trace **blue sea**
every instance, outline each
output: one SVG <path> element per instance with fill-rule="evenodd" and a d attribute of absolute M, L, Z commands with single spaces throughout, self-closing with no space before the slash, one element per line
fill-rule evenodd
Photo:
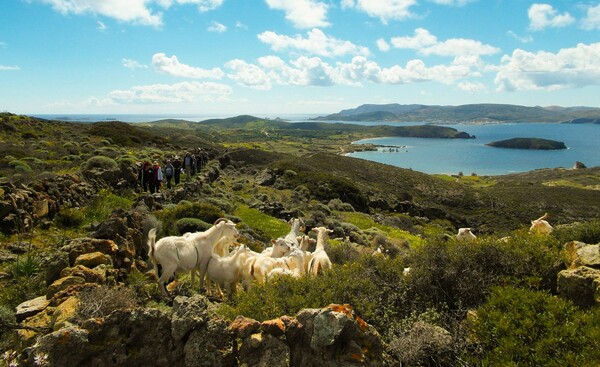
<path fill-rule="evenodd" d="M 580 125 L 524 122 L 524 123 L 490 124 L 485 125 L 459 124 L 445 125 L 476 136 L 476 139 L 433 139 L 392 137 L 361 140 L 355 144 L 370 143 L 385 146 L 377 151 L 351 153 L 349 156 L 378 162 L 431 174 L 455 174 L 500 175 L 523 172 L 544 168 L 571 168 L 576 161 L 583 162 L 587 167 L 600 166 L 600 125 Z M 42 118 L 79 122 L 118 121 L 136 123 L 154 121 L 164 119 L 180 119 L 197 122 L 209 119 L 231 117 L 231 115 L 187 114 L 144 115 L 124 114 L 110 115 L 33 115 Z M 488 147 L 486 143 L 518 137 L 526 137 L 550 139 L 564 142 L 569 149 L 550 151 L 507 149 Z M 265 118 L 280 118 L 293 122 L 307 121 L 317 115 L 301 114 L 287 115 L 256 115 Z M 368 121 L 370 122 L 343 122 L 364 125 L 393 125 L 397 126 L 422 125 L 424 122 L 401 123 Z"/>
<path fill-rule="evenodd" d="M 476 136 L 476 139 L 432 139 L 391 137 L 360 140 L 355 144 L 370 143 L 391 147 L 383 147 L 375 151 L 350 153 L 349 156 L 383 163 L 431 174 L 455 174 L 500 175 L 523 172 L 544 168 L 571 168 L 577 160 L 589 167 L 600 166 L 600 125 L 585 125 L 538 123 L 512 123 L 506 124 L 472 125 L 466 124 L 444 125 Z M 497 148 L 486 146 L 489 142 L 522 137 L 550 139 L 564 142 L 568 149 L 547 151 Z"/>

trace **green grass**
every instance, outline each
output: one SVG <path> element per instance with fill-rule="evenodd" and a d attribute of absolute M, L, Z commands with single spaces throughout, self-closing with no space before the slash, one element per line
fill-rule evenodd
<path fill-rule="evenodd" d="M 412 248 L 420 247 L 424 243 L 422 238 L 411 234 L 409 232 L 390 226 L 381 224 L 374 221 L 369 215 L 358 212 L 334 212 L 342 221 L 350 223 L 362 230 L 366 230 L 372 228 L 376 228 L 385 233 L 390 240 L 397 239 L 408 240 Z"/>
<path fill-rule="evenodd" d="M 245 205 L 240 205 L 234 210 L 234 215 L 238 217 L 252 229 L 257 232 L 264 234 L 267 237 L 274 239 L 285 235 L 290 231 L 289 226 L 284 222 L 278 219 L 263 213 L 256 209 L 251 208 Z"/>
<path fill-rule="evenodd" d="M 133 202 L 131 199 L 116 195 L 105 190 L 99 192 L 97 197 L 90 204 L 85 210 L 85 223 L 99 222 L 107 219 L 115 209 L 122 208 L 126 210 L 130 208 Z"/>

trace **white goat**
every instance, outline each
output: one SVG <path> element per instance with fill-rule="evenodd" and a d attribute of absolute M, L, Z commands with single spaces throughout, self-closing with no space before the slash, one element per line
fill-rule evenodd
<path fill-rule="evenodd" d="M 308 251 L 308 250 L 311 246 L 311 245 L 316 243 L 316 240 L 306 235 L 302 235 L 304 236 L 300 236 L 300 241 L 299 239 L 300 247 L 300 251 L 301 249 L 304 253 L 304 272 L 307 273 L 310 260 L 313 258 L 313 253 Z"/>
<path fill-rule="evenodd" d="M 309 261 L 308 270 L 308 274 L 316 275 L 321 272 L 332 267 L 331 262 L 324 248 L 326 241 L 327 243 L 328 234 L 334 231 L 323 227 L 316 227 L 311 230 L 317 233 L 317 239 L 316 248 L 312 255 L 312 259 Z"/>
<path fill-rule="evenodd" d="M 272 246 L 265 249 L 261 254 L 269 257 L 278 258 L 288 255 L 292 251 L 292 246 L 285 238 L 281 238 L 281 237 L 276 240 L 271 240 Z"/>
<path fill-rule="evenodd" d="M 219 218 L 212 227 L 203 232 L 198 232 L 183 236 L 173 236 L 165 237 L 156 242 L 156 228 L 151 229 L 148 235 L 149 258 L 153 262 L 158 278 L 159 287 L 164 295 L 168 296 L 165 283 L 178 272 L 191 271 L 191 286 L 194 286 L 195 269 L 199 271 L 200 284 L 203 284 L 205 273 L 215 245 L 222 237 L 238 238 L 239 234 L 234 223 L 224 218 Z M 158 270 L 158 265 L 162 266 L 162 273 L 159 277 Z"/>
<path fill-rule="evenodd" d="M 290 275 L 298 278 L 305 274 L 304 259 L 304 251 L 298 249 L 294 250 L 288 255 L 273 262 L 272 263 L 272 268 L 268 271 L 266 279 L 268 279 L 276 275 Z"/>
<path fill-rule="evenodd" d="M 456 237 L 457 240 L 462 241 L 473 241 L 477 239 L 477 237 L 472 233 L 471 228 L 460 228 Z"/>
<path fill-rule="evenodd" d="M 287 242 L 293 246 L 291 247 L 298 248 L 299 244 L 298 237 L 300 236 L 300 232 L 304 229 L 305 225 L 302 219 L 298 218 L 292 218 L 288 223 L 291 227 L 290 232 L 284 237 Z"/>
<path fill-rule="evenodd" d="M 217 284 L 220 295 L 222 298 L 224 296 L 219 285 L 224 285 L 230 297 L 235 294 L 237 281 L 238 283 L 242 277 L 242 268 L 245 261 L 249 256 L 250 251 L 246 246 L 242 245 L 231 254 L 223 257 L 216 254 L 212 254 L 207 267 L 207 273 L 208 279 Z M 206 290 L 210 293 L 210 287 Z"/>
<path fill-rule="evenodd" d="M 529 232 L 532 233 L 536 233 L 542 235 L 547 235 L 551 233 L 554 229 L 553 228 L 545 219 L 547 219 L 549 215 L 546 212 L 543 216 L 535 220 L 531 220 L 531 226 Z"/>

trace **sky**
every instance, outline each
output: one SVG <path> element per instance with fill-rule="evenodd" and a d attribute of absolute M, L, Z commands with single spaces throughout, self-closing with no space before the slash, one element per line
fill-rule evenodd
<path fill-rule="evenodd" d="M 0 0 L 0 110 L 21 114 L 208 114 L 229 116 L 248 114 L 271 117 L 293 114 L 327 114 L 369 103 L 456 105 L 475 103 L 504 103 L 531 106 L 600 106 L 600 1 L 446 0 Z"/>

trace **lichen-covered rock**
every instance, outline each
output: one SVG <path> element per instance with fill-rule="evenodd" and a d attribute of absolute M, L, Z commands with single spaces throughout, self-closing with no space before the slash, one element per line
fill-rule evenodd
<path fill-rule="evenodd" d="M 261 367 L 282 366 L 290 366 L 290 349 L 284 341 L 274 336 L 267 334 L 255 333 L 245 338 L 239 351 L 239 365 L 244 366 L 257 366 Z"/>
<path fill-rule="evenodd" d="M 578 248 L 575 253 L 576 255 L 572 263 L 572 267 L 585 266 L 600 269 L 600 245 L 585 245 Z"/>
<path fill-rule="evenodd" d="M 61 250 L 68 253 L 69 255 L 70 264 L 74 264 L 77 257 L 83 254 L 95 252 L 100 252 L 109 255 L 114 256 L 117 252 L 119 248 L 115 242 L 111 240 L 88 238 L 78 238 L 73 240 L 68 244 L 62 247 Z"/>
<path fill-rule="evenodd" d="M 15 316 L 18 323 L 44 310 L 50 303 L 47 299 L 45 295 L 24 302 L 20 304 L 16 307 L 16 312 Z"/>
<path fill-rule="evenodd" d="M 250 335 L 255 333 L 260 329 L 261 323 L 253 319 L 248 318 L 243 316 L 237 316 L 235 320 L 230 324 L 229 329 L 234 332 L 237 337 L 242 339 Z"/>
<path fill-rule="evenodd" d="M 51 330 L 52 320 L 47 307 L 46 309 L 24 320 L 21 324 L 28 329 L 19 329 L 17 333 L 19 340 L 23 345 L 30 345 L 34 342 L 36 337 L 43 334 L 43 333 Z"/>
<path fill-rule="evenodd" d="M 105 284 L 106 282 L 107 267 L 105 265 L 101 265 L 97 266 L 92 269 L 86 266 L 80 264 L 73 267 L 69 267 L 64 269 L 60 272 L 61 277 L 73 276 L 77 276 L 83 278 L 86 283 L 95 283 L 101 285 Z"/>
<path fill-rule="evenodd" d="M 190 297 L 177 296 L 173 303 L 173 313 L 171 317 L 171 324 L 172 326 L 171 335 L 177 342 L 183 339 L 196 327 L 205 326 L 208 317 L 207 313 L 209 302 L 203 295 L 197 295 L 196 296 Z"/>
<path fill-rule="evenodd" d="M 66 289 L 71 286 L 76 285 L 82 284 L 86 283 L 84 278 L 77 276 L 66 276 L 68 277 L 61 278 L 55 281 L 48 287 L 46 297 L 50 299 L 58 292 Z"/>
<path fill-rule="evenodd" d="M 74 326 L 70 326 L 56 331 L 39 338 L 29 351 L 27 358 L 27 365 L 32 366 L 39 365 L 35 361 L 36 356 L 44 356 L 48 366 L 93 366 L 92 364 L 88 364 L 89 358 L 92 353 L 92 347 L 89 343 L 88 337 L 89 331 Z"/>
<path fill-rule="evenodd" d="M 80 265 L 90 268 L 93 268 L 99 265 L 112 265 L 112 260 L 110 256 L 98 251 L 94 252 L 80 255 L 76 258 L 74 264 L 75 266 Z"/>
<path fill-rule="evenodd" d="M 52 319 L 53 329 L 55 331 L 69 325 L 75 318 L 75 317 L 79 303 L 79 299 L 73 295 L 67 299 L 58 306 L 55 309 L 52 315 Z"/>
<path fill-rule="evenodd" d="M 578 306 L 592 306 L 596 303 L 595 296 L 597 289 L 593 284 L 598 284 L 600 277 L 600 270 L 584 266 L 580 267 L 561 271 L 558 275 L 557 287 L 557 291 L 559 295 L 570 300 Z"/>
<path fill-rule="evenodd" d="M 228 328 L 228 322 L 218 318 L 210 318 L 204 327 L 197 326 L 192 330 L 184 348 L 185 358 L 185 367 L 215 367 L 236 366 L 236 352 L 234 346 L 234 335 Z"/>

